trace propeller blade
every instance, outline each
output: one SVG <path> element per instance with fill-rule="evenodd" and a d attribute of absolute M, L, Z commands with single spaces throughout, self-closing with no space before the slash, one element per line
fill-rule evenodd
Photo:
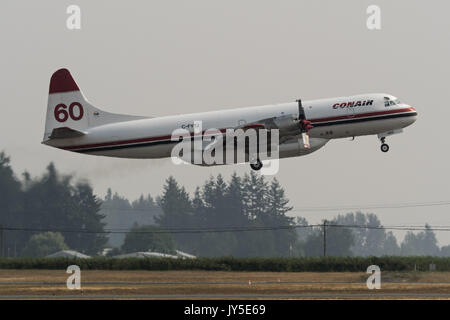
<path fill-rule="evenodd" d="M 303 144 L 305 148 L 309 149 L 310 147 L 309 139 L 309 135 L 305 132 L 303 132 L 302 135 Z"/>

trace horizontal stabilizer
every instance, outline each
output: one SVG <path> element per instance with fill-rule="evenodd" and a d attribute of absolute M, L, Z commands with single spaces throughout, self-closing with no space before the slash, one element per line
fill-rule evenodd
<path fill-rule="evenodd" d="M 86 133 L 67 127 L 58 127 L 60 128 L 55 128 L 53 129 L 51 134 L 48 139 L 60 139 L 73 138 L 80 137 L 86 134 Z"/>

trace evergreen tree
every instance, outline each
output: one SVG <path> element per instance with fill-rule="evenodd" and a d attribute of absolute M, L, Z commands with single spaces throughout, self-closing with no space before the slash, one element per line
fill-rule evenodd
<path fill-rule="evenodd" d="M 412 256 L 417 255 L 418 251 L 416 247 L 419 244 L 420 240 L 420 236 L 416 236 L 412 231 L 408 231 L 405 236 L 401 244 L 401 255 L 406 256 Z"/>
<path fill-rule="evenodd" d="M 386 238 L 384 242 L 384 246 L 383 255 L 393 256 L 401 254 L 400 253 L 400 248 L 397 242 L 397 240 L 392 231 L 388 231 L 390 232 L 386 233 Z"/>
<path fill-rule="evenodd" d="M 401 254 L 405 256 L 412 256 L 416 255 L 420 256 L 424 256 L 439 255 L 439 249 L 435 235 L 433 229 L 432 231 L 430 227 L 427 223 L 425 226 L 425 231 L 420 232 L 415 235 L 412 231 L 408 231 L 401 245 Z"/>
<path fill-rule="evenodd" d="M 10 164 L 10 159 L 4 152 L 0 152 L 0 225 L 7 227 L 20 227 L 25 225 L 26 219 L 23 213 L 23 194 L 21 188 L 22 186 L 20 182 L 15 176 Z M 4 242 L 3 246 L 6 251 L 2 254 L 7 254 L 9 248 L 14 252 L 14 248 L 22 246 L 28 239 L 27 235 L 22 232 L 16 231 L 5 230 L 3 238 Z"/>
<path fill-rule="evenodd" d="M 370 213 L 366 215 L 366 221 L 365 225 L 370 228 L 365 230 L 365 244 L 363 254 L 369 256 L 382 256 L 384 253 L 384 249 L 386 238 L 386 234 L 385 230 L 381 228 L 381 222 L 375 214 Z"/>
<path fill-rule="evenodd" d="M 249 222 L 249 227 L 256 228 L 264 227 L 270 220 L 266 217 L 267 209 L 267 199 L 268 185 L 263 176 L 251 171 L 250 174 L 245 174 L 242 180 L 242 195 L 243 211 Z M 247 238 L 249 250 L 249 256 L 263 257 L 272 255 L 275 251 L 275 240 L 271 231 L 253 231 L 249 233 Z"/>
<path fill-rule="evenodd" d="M 430 225 L 426 224 L 425 227 L 424 236 L 423 251 L 424 255 L 429 255 L 431 256 L 438 255 L 440 250 L 437 241 L 436 236 L 434 232 L 431 228 Z"/>
<path fill-rule="evenodd" d="M 361 212 L 349 213 L 345 215 L 339 215 L 335 220 L 336 224 L 348 225 L 364 226 L 368 228 L 351 228 L 354 239 L 354 244 L 351 249 L 354 256 L 381 256 L 386 254 L 385 243 L 387 239 L 387 235 L 385 230 L 381 228 L 382 226 L 380 221 L 376 215 L 371 213 L 365 214 Z M 389 245 L 393 245 L 391 237 Z"/>
<path fill-rule="evenodd" d="M 192 200 L 192 214 L 190 217 L 189 225 L 197 228 L 207 227 L 207 218 L 205 212 L 206 210 L 203 201 L 201 192 L 200 187 L 197 187 L 194 193 L 194 196 Z M 204 235 L 201 233 L 190 233 L 186 245 L 184 248 L 187 252 L 198 256 L 205 255 L 203 251 Z"/>
<path fill-rule="evenodd" d="M 230 219 L 224 211 L 228 211 L 226 194 L 227 190 L 227 186 L 222 176 L 219 174 L 215 180 L 211 177 L 209 181 L 204 184 L 203 191 L 203 203 L 206 210 L 207 210 L 208 226 L 213 227 L 230 225 Z"/>
<path fill-rule="evenodd" d="M 103 233 L 105 224 L 102 220 L 106 217 L 100 212 L 102 202 L 93 193 L 92 187 L 88 183 L 84 182 L 85 183 L 79 183 L 74 187 L 72 196 L 76 209 L 72 211 L 68 217 L 69 223 L 73 228 L 78 228 L 89 232 L 79 234 L 69 233 L 65 236 L 67 244 L 73 248 L 80 250 L 88 254 L 93 255 L 100 253 L 104 247 L 108 240 L 107 235 Z"/>
<path fill-rule="evenodd" d="M 212 176 L 204 185 L 202 191 L 202 201 L 203 209 L 202 213 L 203 219 L 202 218 L 203 223 L 202 227 L 221 229 L 229 227 L 236 227 L 235 222 L 230 216 L 231 212 L 228 201 L 230 197 L 227 197 L 228 187 L 220 173 L 215 180 Z M 212 256 L 228 256 L 233 254 L 237 245 L 237 241 L 236 234 L 231 232 L 218 232 L 214 233 L 204 233 L 201 238 L 203 243 L 208 245 L 201 246 L 201 255 Z"/>
<path fill-rule="evenodd" d="M 263 176 L 251 171 L 249 175 L 245 173 L 242 183 L 242 195 L 244 207 L 244 211 L 247 216 L 249 220 L 254 220 L 258 217 L 264 214 L 267 205 L 265 196 L 267 193 L 268 185 Z"/>
<path fill-rule="evenodd" d="M 98 254 L 106 242 L 106 237 L 103 233 L 103 225 L 102 221 L 103 217 L 99 212 L 101 203 L 93 193 L 92 188 L 86 183 L 80 183 L 75 186 L 71 184 L 72 176 L 60 176 L 53 163 L 50 163 L 45 174 L 39 179 L 32 181 L 26 190 L 24 196 L 24 214 L 27 218 L 22 227 L 50 230 L 54 229 L 58 230 L 75 230 L 80 232 L 62 232 L 69 247 L 75 250 L 90 254 Z M 27 233 L 23 233 L 29 238 L 33 234 Z"/>
<path fill-rule="evenodd" d="M 156 217 L 155 220 L 157 224 L 165 229 L 179 229 L 192 227 L 191 223 L 193 222 L 192 204 L 189 196 L 184 187 L 180 187 L 175 179 L 172 176 L 167 179 L 162 196 L 156 201 L 162 210 L 162 214 Z M 188 234 L 182 233 L 174 233 L 173 236 L 178 246 L 181 250 L 185 250 L 189 249 L 189 240 L 191 240 Z"/>
<path fill-rule="evenodd" d="M 226 191 L 226 201 L 228 210 L 229 224 L 231 226 L 245 228 L 249 228 L 252 223 L 248 218 L 244 210 L 245 205 L 243 202 L 243 187 L 242 180 L 235 172 L 231 177 L 231 178 Z M 251 256 L 254 251 L 255 253 L 255 244 L 252 238 L 254 238 L 254 232 L 237 232 L 234 234 L 236 241 L 236 245 L 232 256 L 241 257 Z"/>
<path fill-rule="evenodd" d="M 189 216 L 192 211 L 192 205 L 189 196 L 184 187 L 180 187 L 175 179 L 171 176 L 165 182 L 163 194 L 157 201 L 164 213 L 156 218 L 157 223 L 162 226 L 168 228 L 175 228 L 186 227 L 187 216 Z"/>
<path fill-rule="evenodd" d="M 107 193 L 103 202 L 102 207 L 103 209 L 110 210 L 114 210 L 127 211 L 132 209 L 132 205 L 131 205 L 129 200 L 122 196 L 120 196 L 116 191 L 113 195 L 111 188 L 108 188 Z"/>
<path fill-rule="evenodd" d="M 285 196 L 285 192 L 276 178 L 274 178 L 271 183 L 267 191 L 267 205 L 266 212 L 264 216 L 266 220 L 264 224 L 271 227 L 276 228 L 290 226 L 294 224 L 294 218 L 286 216 L 286 213 L 293 209 L 288 205 L 289 201 Z M 272 237 L 274 241 L 274 251 L 272 254 L 275 256 L 290 256 L 294 247 L 296 246 L 297 236 L 295 229 L 284 229 L 276 230 L 276 229 L 272 231 Z"/>
<path fill-rule="evenodd" d="M 156 205 L 151 195 L 149 193 L 145 198 L 144 195 L 141 195 L 138 200 L 133 201 L 131 206 L 133 210 L 150 211 L 150 212 L 155 211 L 156 207 Z"/>

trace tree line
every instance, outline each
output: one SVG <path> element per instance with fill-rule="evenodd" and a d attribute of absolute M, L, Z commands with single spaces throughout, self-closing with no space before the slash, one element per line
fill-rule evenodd
<path fill-rule="evenodd" d="M 241 257 L 309 257 L 322 256 L 324 252 L 324 227 L 310 226 L 305 218 L 290 215 L 291 208 L 284 189 L 276 178 L 269 180 L 253 172 L 240 177 L 235 174 L 226 181 L 220 174 L 207 180 L 196 188 L 191 196 L 172 176 L 167 179 L 159 196 L 143 195 L 133 202 L 109 190 L 103 199 L 94 194 L 93 189 L 87 181 L 75 181 L 72 176 L 59 173 L 53 164 L 49 164 L 41 176 L 33 178 L 26 172 L 18 179 L 10 166 L 10 159 L 2 152 L 0 156 L 0 225 L 7 227 L 3 232 L 3 256 L 43 256 L 59 250 L 71 249 L 90 255 L 99 255 L 104 248 L 115 247 L 112 254 L 151 250 L 164 253 L 174 253 L 179 250 L 199 256 L 210 257 L 226 256 Z M 408 232 L 400 244 L 391 231 L 373 227 L 382 227 L 381 222 L 375 214 L 356 212 L 337 216 L 325 224 L 332 225 L 358 225 L 362 228 L 326 227 L 326 255 L 333 256 L 434 255 L 439 256 L 450 256 L 450 246 L 439 247 L 434 231 L 428 226 L 421 232 Z M 127 229 L 127 233 L 112 246 L 111 241 L 117 233 L 108 233 L 108 229 Z M 283 228 L 294 225 L 303 227 Z"/>
<path fill-rule="evenodd" d="M 292 209 L 281 185 L 275 178 L 269 182 L 262 176 L 251 172 L 239 178 L 235 173 L 227 183 L 220 174 L 216 178 L 212 177 L 196 190 L 192 198 L 186 191 L 172 176 L 167 179 L 162 195 L 156 200 L 163 212 L 156 220 L 159 227 L 175 230 L 178 228 L 220 230 L 239 227 L 241 231 L 231 232 L 216 232 L 184 234 L 172 234 L 179 249 L 201 256 L 270 257 L 299 257 L 303 256 L 314 257 L 326 255 L 331 256 L 410 256 L 419 255 L 450 256 L 450 246 L 439 247 L 435 233 L 427 224 L 422 232 L 408 231 L 400 244 L 393 232 L 383 229 L 382 223 L 375 214 L 358 212 L 339 215 L 329 221 L 325 221 L 326 240 L 324 240 L 324 226 L 311 226 L 305 218 L 287 215 Z M 357 228 L 335 227 L 335 225 L 352 226 L 360 226 Z M 278 227 L 296 226 L 288 229 Z M 254 231 L 259 228 L 270 230 Z M 324 241 L 326 241 L 326 249 L 324 253 Z"/>
<path fill-rule="evenodd" d="M 104 231 L 103 216 L 99 213 L 102 202 L 94 193 L 89 183 L 85 181 L 74 182 L 72 175 L 60 175 L 52 162 L 48 165 L 43 175 L 36 178 L 31 178 L 30 173 L 24 172 L 20 180 L 15 176 L 10 164 L 10 159 L 2 152 L 0 156 L 0 224 L 4 227 L 2 241 L 3 256 L 13 256 L 34 255 L 36 244 L 58 249 L 69 248 L 92 255 L 98 254 L 107 242 L 108 238 Z M 63 236 L 50 232 L 53 230 L 65 230 Z M 87 232 L 76 232 L 82 230 Z"/>

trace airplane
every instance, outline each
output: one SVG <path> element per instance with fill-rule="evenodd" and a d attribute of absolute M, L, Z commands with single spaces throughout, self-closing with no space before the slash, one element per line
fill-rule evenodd
<path fill-rule="evenodd" d="M 84 154 L 113 157 L 143 159 L 171 157 L 172 150 L 179 141 L 172 139 L 172 133 L 179 129 L 186 129 L 193 137 L 195 121 L 201 121 L 203 128 L 215 128 L 223 132 L 229 129 L 242 129 L 257 128 L 261 130 L 279 129 L 279 158 L 295 157 L 309 154 L 323 147 L 329 140 L 370 135 L 377 135 L 381 143 L 381 151 L 386 152 L 390 149 L 385 139 L 391 135 L 401 133 L 404 128 L 414 123 L 418 115 L 416 109 L 402 102 L 392 95 L 381 93 L 365 94 L 306 101 L 298 100 L 286 103 L 187 114 L 156 117 L 137 116 L 111 113 L 100 110 L 89 103 L 74 80 L 69 70 L 62 68 L 53 73 L 50 82 L 44 137 L 42 143 L 60 149 Z M 252 170 L 260 170 L 263 165 L 260 155 L 254 153 L 249 161 Z"/>

